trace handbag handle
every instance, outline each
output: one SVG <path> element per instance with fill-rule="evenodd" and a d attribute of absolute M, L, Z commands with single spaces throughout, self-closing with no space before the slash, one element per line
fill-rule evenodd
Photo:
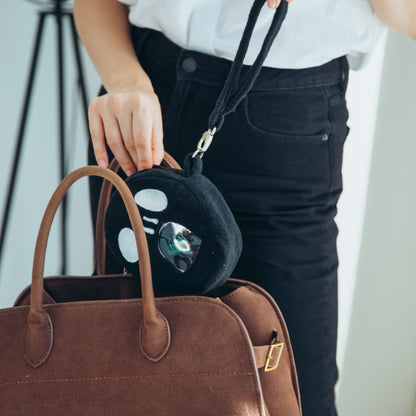
<path fill-rule="evenodd" d="M 283 0 L 275 12 L 270 26 L 264 40 L 260 51 L 254 62 L 248 69 L 244 76 L 241 78 L 241 71 L 243 67 L 243 62 L 246 55 L 253 32 L 261 10 L 264 5 L 266 0 L 255 0 L 251 8 L 245 28 L 237 50 L 236 55 L 226 79 L 224 86 L 218 98 L 214 108 L 209 117 L 208 124 L 208 130 L 203 134 L 193 155 L 202 157 L 205 152 L 211 144 L 214 134 L 219 131 L 223 124 L 225 116 L 234 111 L 250 90 L 259 74 L 263 64 L 270 50 L 272 45 L 280 30 L 288 11 L 288 2 Z"/>
<path fill-rule="evenodd" d="M 46 248 L 51 226 L 57 210 L 66 193 L 72 184 L 83 177 L 90 176 L 99 176 L 111 182 L 119 191 L 127 210 L 135 237 L 138 251 L 140 272 L 143 310 L 143 320 L 141 325 L 139 342 L 141 350 L 148 359 L 156 362 L 163 358 L 169 349 L 170 341 L 170 331 L 168 322 L 165 316 L 157 309 L 154 296 L 151 272 L 150 259 L 146 237 L 138 208 L 128 187 L 118 175 L 108 169 L 96 166 L 87 166 L 74 171 L 64 178 L 52 196 L 45 211 L 40 227 L 35 248 L 34 256 L 30 302 L 24 348 L 24 356 L 26 360 L 32 367 L 36 368 L 43 364 L 48 358 L 52 349 L 53 341 L 53 327 L 51 319 L 43 306 L 44 279 L 43 279 Z"/>
<path fill-rule="evenodd" d="M 97 211 L 96 220 L 95 252 L 94 270 L 93 275 L 105 275 L 106 244 L 104 225 L 105 213 L 109 203 L 113 184 L 108 181 L 103 181 L 100 193 Z M 161 163 L 170 168 L 181 169 L 180 165 L 178 163 L 171 155 L 164 151 L 164 157 Z M 120 167 L 118 162 L 114 157 L 109 166 L 110 171 L 117 173 Z"/>

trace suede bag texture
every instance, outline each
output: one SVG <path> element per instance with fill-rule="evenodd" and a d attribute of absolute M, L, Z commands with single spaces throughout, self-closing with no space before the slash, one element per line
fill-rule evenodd
<path fill-rule="evenodd" d="M 33 264 L 32 284 L 21 293 L 13 307 L 0 310 L 0 415 L 11 416 L 45 416 L 49 415 L 122 416 L 144 415 L 149 416 L 214 416 L 301 416 L 300 399 L 294 360 L 288 332 L 281 312 L 270 295 L 257 285 L 243 280 L 230 279 L 221 287 L 203 296 L 186 296 L 154 297 L 147 240 L 136 204 L 123 180 L 110 170 L 97 167 L 85 167 L 71 173 L 58 187 L 46 209 L 38 235 Z M 126 203 L 140 258 L 140 283 L 130 275 L 81 277 L 63 276 L 43 278 L 46 247 L 51 225 L 59 204 L 72 183 L 87 175 L 101 176 L 115 185 Z"/>
<path fill-rule="evenodd" d="M 129 177 L 125 181 L 139 205 L 140 201 L 139 194 L 147 190 L 152 195 L 162 195 L 164 199 L 163 209 L 157 208 L 157 212 L 151 211 L 141 205 L 140 210 L 145 226 L 152 265 L 154 287 L 172 294 L 203 294 L 223 284 L 233 272 L 242 251 L 242 237 L 233 215 L 220 192 L 212 182 L 202 174 L 202 159 L 197 155 L 194 159 L 191 154 L 186 157 L 183 170 L 160 166 L 137 172 Z M 192 232 L 200 242 L 194 261 L 182 270 L 166 259 L 160 250 L 161 234 L 165 225 L 171 223 L 179 224 Z M 122 243 L 120 237 L 123 231 L 132 233 L 129 228 L 129 219 L 120 195 L 114 192 L 108 205 L 105 222 L 105 235 L 107 243 L 113 253 L 128 272 L 137 277 L 140 275 L 138 261 L 131 262 L 124 256 L 120 247 Z M 124 249 L 130 253 L 135 251 L 134 237 L 124 244 Z M 171 258 L 177 263 L 183 261 L 179 254 L 174 253 Z M 176 245 L 172 244 L 171 250 L 176 250 Z M 190 245 L 189 241 L 185 241 L 184 245 Z"/>

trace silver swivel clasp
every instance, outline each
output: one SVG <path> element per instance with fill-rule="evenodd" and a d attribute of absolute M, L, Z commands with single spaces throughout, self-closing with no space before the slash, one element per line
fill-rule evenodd
<path fill-rule="evenodd" d="M 202 137 L 201 138 L 198 143 L 197 148 L 193 154 L 192 157 L 194 158 L 198 155 L 202 158 L 204 154 L 211 144 L 213 139 L 213 137 L 216 131 L 216 127 L 212 128 L 214 129 L 209 129 L 203 133 Z"/>

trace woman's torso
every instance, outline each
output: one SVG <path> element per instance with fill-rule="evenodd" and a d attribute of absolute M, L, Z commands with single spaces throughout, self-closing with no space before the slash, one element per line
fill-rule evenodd
<path fill-rule="evenodd" d="M 383 31 L 384 27 L 372 11 L 369 0 L 295 0 L 290 5 L 286 20 L 265 62 L 265 66 L 280 68 L 306 68 L 320 65 L 340 56 L 347 55 L 352 69 L 358 69 L 369 55 Z M 130 20 L 132 24 L 161 31 L 171 40 L 181 47 L 233 60 L 253 0 L 119 0 L 124 3 L 132 6 L 130 13 Z M 274 11 L 264 6 L 261 13 L 244 64 L 250 64 L 254 61 L 271 21 Z"/>

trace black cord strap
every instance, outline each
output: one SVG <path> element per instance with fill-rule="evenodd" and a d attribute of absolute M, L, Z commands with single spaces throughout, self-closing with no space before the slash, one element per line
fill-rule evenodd
<path fill-rule="evenodd" d="M 226 115 L 234 111 L 250 90 L 256 79 L 275 39 L 281 28 L 283 21 L 286 16 L 288 9 L 288 3 L 284 0 L 276 10 L 272 22 L 264 40 L 260 51 L 252 66 L 248 70 L 243 78 L 240 81 L 240 74 L 244 60 L 254 28 L 261 10 L 266 0 L 255 0 L 249 14 L 248 20 L 241 39 L 235 58 L 214 109 L 209 118 L 209 129 L 218 131 L 221 127 Z"/>
<path fill-rule="evenodd" d="M 241 71 L 253 32 L 261 10 L 264 5 L 266 0 L 255 0 L 251 8 L 248 18 L 236 55 L 226 79 L 224 86 L 218 98 L 215 106 L 208 120 L 208 129 L 203 135 L 198 144 L 197 149 L 192 156 L 194 157 L 198 154 L 201 158 L 212 142 L 213 135 L 222 127 L 226 115 L 234 111 L 238 105 L 245 97 L 253 85 L 257 77 L 275 39 L 280 30 L 288 10 L 288 4 L 286 0 L 282 0 L 280 5 L 276 10 L 272 22 L 264 40 L 260 51 L 256 59 L 252 65 L 241 80 Z"/>

